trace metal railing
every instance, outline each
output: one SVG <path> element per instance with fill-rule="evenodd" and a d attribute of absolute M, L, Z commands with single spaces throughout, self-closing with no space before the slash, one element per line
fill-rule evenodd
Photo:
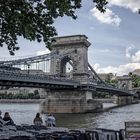
<path fill-rule="evenodd" d="M 68 79 L 64 79 L 63 77 L 63 79 L 58 77 L 58 78 L 53 77 L 48 75 L 49 76 L 43 75 L 27 74 L 22 73 L 18 72 L 9 71 L 5 70 L 0 70 L 0 78 L 1 82 L 3 80 L 15 81 L 19 82 L 17 81 L 28 82 L 36 83 L 49 84 L 61 85 L 65 85 L 78 86 L 79 84 L 79 82 L 77 81 L 72 80 Z"/>

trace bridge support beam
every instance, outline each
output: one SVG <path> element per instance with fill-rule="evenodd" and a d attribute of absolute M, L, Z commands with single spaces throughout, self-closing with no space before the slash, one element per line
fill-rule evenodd
<path fill-rule="evenodd" d="M 102 104 L 98 102 L 93 100 L 92 97 L 92 92 L 90 91 L 78 91 L 62 90 L 60 91 L 51 91 L 47 93 L 47 97 L 40 105 L 40 111 L 44 113 L 46 112 L 57 113 L 79 113 L 92 112 L 97 111 L 97 110 L 102 108 Z"/>
<path fill-rule="evenodd" d="M 134 103 L 133 102 L 133 97 L 131 96 L 117 96 L 116 101 L 117 104 L 121 106 L 122 105 L 126 105 Z"/>

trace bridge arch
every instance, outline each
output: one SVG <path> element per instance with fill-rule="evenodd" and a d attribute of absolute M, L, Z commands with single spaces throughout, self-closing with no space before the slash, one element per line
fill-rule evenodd
<path fill-rule="evenodd" d="M 65 77 L 67 77 L 68 76 L 67 73 L 69 72 L 70 74 L 71 71 L 71 74 L 69 75 L 70 77 L 70 75 L 73 75 L 73 70 L 74 70 L 78 69 L 76 67 L 76 65 L 73 65 L 75 62 L 74 58 L 70 56 L 67 56 L 63 57 L 60 61 L 60 76 Z M 69 68 L 68 66 L 69 64 Z"/>

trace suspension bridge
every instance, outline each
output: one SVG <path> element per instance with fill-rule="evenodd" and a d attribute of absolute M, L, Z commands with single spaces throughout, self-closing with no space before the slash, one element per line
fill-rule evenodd
<path fill-rule="evenodd" d="M 92 99 L 92 94 L 96 91 L 107 92 L 112 95 L 116 95 L 122 99 L 124 103 L 124 98 L 128 100 L 132 95 L 128 91 L 119 89 L 111 86 L 105 83 L 98 75 L 91 66 L 88 61 L 88 48 L 90 45 L 90 43 L 85 35 L 75 35 L 73 36 L 57 37 L 51 46 L 51 51 L 50 53 L 38 56 L 28 57 L 11 60 L 0 61 L 0 86 L 19 87 L 30 87 L 43 88 L 47 89 L 46 96 L 46 100 L 42 104 L 44 112 L 45 110 L 58 113 L 72 113 L 85 112 L 93 110 L 98 108 L 99 104 L 94 102 Z M 32 72 L 35 71 L 35 73 Z"/>

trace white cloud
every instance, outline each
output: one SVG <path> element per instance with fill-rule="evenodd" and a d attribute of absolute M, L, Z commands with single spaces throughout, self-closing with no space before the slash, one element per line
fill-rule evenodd
<path fill-rule="evenodd" d="M 132 55 L 132 51 L 135 47 L 136 48 L 132 43 L 127 49 L 126 47 L 126 53 L 125 54 L 127 58 L 132 59 L 130 60 L 134 63 L 140 63 L 140 50 L 139 50 Z"/>
<path fill-rule="evenodd" d="M 133 12 L 138 12 L 138 10 L 140 7 L 140 0 L 108 0 L 109 4 L 112 5 L 113 5 L 126 8 L 131 10 Z"/>
<path fill-rule="evenodd" d="M 117 16 L 119 15 L 117 15 L 110 10 L 108 9 L 107 8 L 105 13 L 102 13 L 94 7 L 94 8 L 90 10 L 92 14 L 92 16 L 93 16 L 102 23 L 111 24 L 109 25 L 119 26 L 121 21 L 121 19 Z"/>
<path fill-rule="evenodd" d="M 132 62 L 137 62 L 138 63 L 139 62 L 140 64 L 140 50 L 139 50 L 135 53 L 136 54 L 132 56 Z"/>
<path fill-rule="evenodd" d="M 125 54 L 127 58 L 131 58 L 132 54 L 131 56 L 131 52 L 135 47 L 132 43 L 130 46 L 126 48 L 126 54 Z"/>
<path fill-rule="evenodd" d="M 50 53 L 51 52 L 47 49 L 46 49 L 42 51 L 37 51 L 36 55 L 37 54 L 38 55 L 42 55 Z"/>
<path fill-rule="evenodd" d="M 134 71 L 136 69 L 140 69 L 140 63 L 127 63 L 129 64 L 121 65 L 117 67 L 110 66 L 102 68 L 102 66 L 101 68 L 99 64 L 97 64 L 93 65 L 94 70 L 98 73 L 111 73 L 119 75 L 125 75 L 129 73 L 130 72 Z"/>

